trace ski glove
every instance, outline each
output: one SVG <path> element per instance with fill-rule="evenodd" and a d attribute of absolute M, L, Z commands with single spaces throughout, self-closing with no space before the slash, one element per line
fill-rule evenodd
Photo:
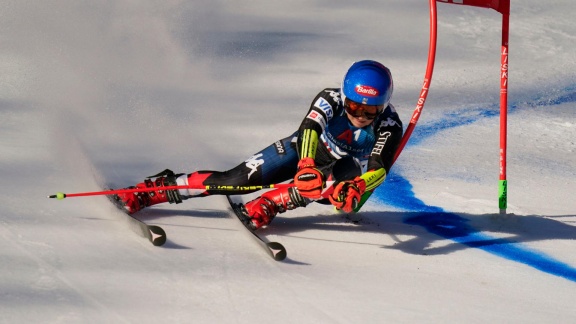
<path fill-rule="evenodd" d="M 336 185 L 334 190 L 332 194 L 328 197 L 331 203 L 335 206 L 337 210 L 341 210 L 347 213 L 351 213 L 358 205 L 360 201 L 362 196 L 366 190 L 366 184 L 364 180 L 357 176 L 354 180 L 350 180 L 341 182 Z"/>
<path fill-rule="evenodd" d="M 325 183 L 324 176 L 320 170 L 316 168 L 315 161 L 311 158 L 307 157 L 300 160 L 298 164 L 298 170 L 294 178 L 294 183 L 298 190 L 301 196 L 312 199 L 317 199 L 321 197 L 322 190 L 324 189 Z"/>

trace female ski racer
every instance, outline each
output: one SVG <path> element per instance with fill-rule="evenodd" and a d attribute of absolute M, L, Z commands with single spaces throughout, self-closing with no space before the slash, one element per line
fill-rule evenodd
<path fill-rule="evenodd" d="M 365 194 L 369 194 L 384 181 L 393 163 L 393 158 L 401 140 L 403 130 L 400 118 L 389 101 L 393 91 L 393 81 L 389 69 L 374 60 L 362 60 L 354 63 L 345 74 L 341 88 L 328 88 L 320 91 L 313 100 L 304 119 L 296 132 L 275 142 L 228 171 L 198 171 L 188 174 L 176 174 L 168 169 L 130 188 L 158 188 L 153 191 L 119 194 L 115 198 L 131 215 L 148 206 L 166 202 L 179 203 L 190 198 L 219 194 L 224 195 L 247 194 L 257 190 L 229 190 L 235 186 L 258 186 L 279 183 L 292 180 L 294 186 L 286 186 L 267 191 L 257 198 L 245 204 L 245 214 L 250 218 L 253 229 L 257 229 L 270 223 L 277 214 L 299 207 L 304 207 L 312 202 L 331 203 L 337 209 L 348 213 L 353 212 Z M 162 186 L 185 186 L 191 189 L 163 190 Z"/>

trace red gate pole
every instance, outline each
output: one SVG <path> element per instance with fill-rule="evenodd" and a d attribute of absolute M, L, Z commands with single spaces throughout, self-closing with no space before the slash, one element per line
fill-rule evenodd
<path fill-rule="evenodd" d="M 437 33 L 437 11 L 436 0 L 429 0 L 430 10 L 430 35 L 427 67 L 423 84 L 417 104 L 410 121 L 402 138 L 393 160 L 394 163 L 402 151 L 409 139 L 418 121 L 425 103 L 428 94 L 434 68 L 436 51 Z"/>
<path fill-rule="evenodd" d="M 436 50 L 437 24 L 437 19 L 436 0 L 429 0 L 430 14 L 430 36 L 427 68 L 423 84 L 417 104 L 410 121 L 404 133 L 398 148 L 393 159 L 392 164 L 394 164 L 408 141 L 417 123 L 426 100 L 428 93 L 432 77 L 434 66 Z M 353 211 L 357 213 L 360 209 L 369 198 L 373 192 L 373 190 L 364 193 L 358 205 Z"/>
<path fill-rule="evenodd" d="M 509 72 L 508 65 L 509 43 L 508 45 L 509 35 L 509 26 L 510 0 L 438 0 L 436 1 L 452 4 L 464 5 L 488 8 L 494 9 L 502 14 L 502 33 L 501 56 L 500 79 L 500 134 L 499 157 L 499 172 L 498 201 L 500 214 L 506 214 L 507 204 L 507 177 L 506 173 L 507 161 L 507 105 L 508 74 Z"/>
<path fill-rule="evenodd" d="M 502 15 L 502 43 L 501 47 L 500 98 L 500 163 L 499 186 L 499 204 L 500 214 L 506 215 L 507 203 L 507 177 L 506 173 L 507 161 L 507 109 L 508 81 L 508 76 L 509 32 L 509 24 L 510 0 L 501 0 L 497 9 Z"/>

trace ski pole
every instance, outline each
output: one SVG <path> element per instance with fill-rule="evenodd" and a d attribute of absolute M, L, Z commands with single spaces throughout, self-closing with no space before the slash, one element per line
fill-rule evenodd
<path fill-rule="evenodd" d="M 169 186 L 161 187 L 122 189 L 99 191 L 92 192 L 70 193 L 69 194 L 61 192 L 55 193 L 57 194 L 46 196 L 49 198 L 54 198 L 61 200 L 65 198 L 74 197 L 106 195 L 140 192 L 167 190 L 190 189 L 220 190 L 227 191 L 253 191 L 265 189 L 280 188 L 295 186 L 292 184 L 270 184 L 266 185 L 248 185 L 244 186 L 232 185 L 208 185 L 200 187 L 182 186 Z"/>

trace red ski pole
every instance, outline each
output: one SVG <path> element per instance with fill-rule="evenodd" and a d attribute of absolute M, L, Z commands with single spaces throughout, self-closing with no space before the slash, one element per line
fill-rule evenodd
<path fill-rule="evenodd" d="M 278 188 L 294 186 L 293 184 L 270 184 L 268 185 L 239 186 L 231 185 L 209 185 L 201 187 L 181 186 L 171 186 L 148 188 L 143 188 L 121 189 L 90 192 L 70 193 L 68 194 L 60 192 L 56 193 L 57 194 L 46 196 L 49 198 L 54 198 L 61 200 L 65 198 L 74 197 L 121 194 L 123 193 L 146 192 L 150 191 L 167 190 L 190 189 L 222 190 L 229 191 L 252 191 L 266 189 Z"/>
<path fill-rule="evenodd" d="M 405 131 L 394 157 L 393 164 L 397 159 L 407 143 L 419 119 L 427 98 L 433 74 L 436 54 L 437 32 L 437 13 L 436 0 L 429 0 L 430 14 L 430 22 L 429 47 L 427 65 L 423 84 L 417 104 L 412 116 L 410 122 Z"/>

